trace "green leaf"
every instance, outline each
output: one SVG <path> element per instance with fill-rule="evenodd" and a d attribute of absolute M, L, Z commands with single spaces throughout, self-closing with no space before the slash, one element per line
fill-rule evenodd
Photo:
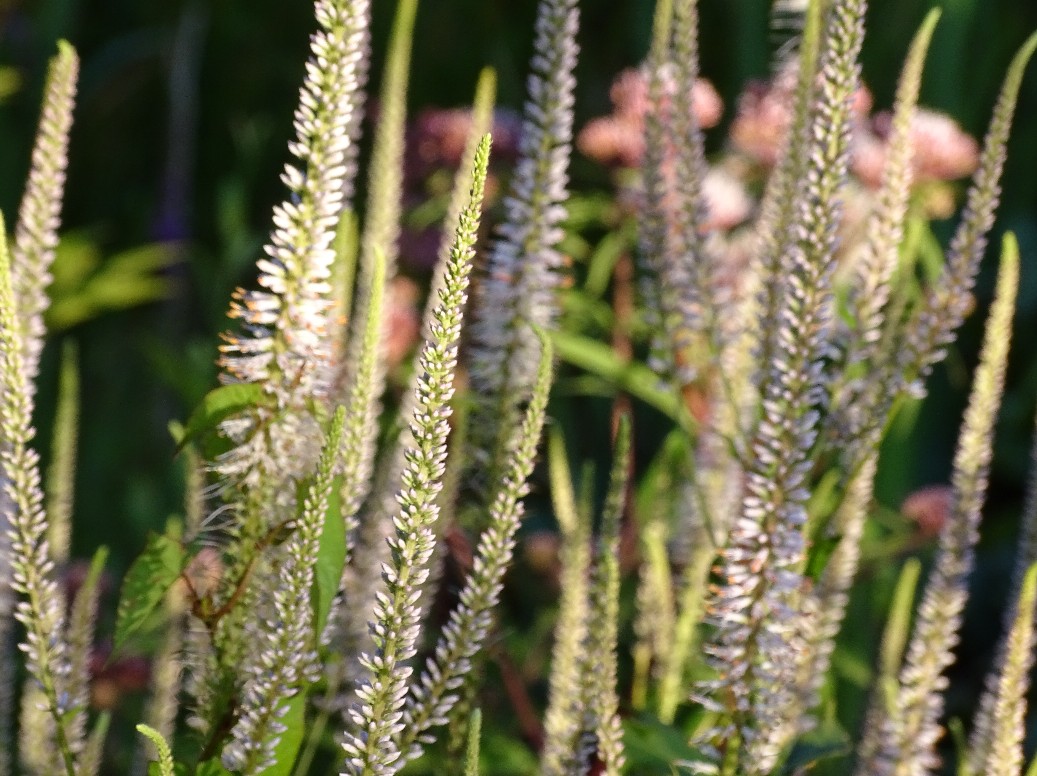
<path fill-rule="evenodd" d="M 851 743 L 849 735 L 834 721 L 825 721 L 817 728 L 801 736 L 793 746 L 782 772 L 786 776 L 798 776 L 807 772 L 820 761 L 845 756 L 851 752 Z"/>
<path fill-rule="evenodd" d="M 290 776 L 304 737 L 305 729 L 306 693 L 302 690 L 288 701 L 286 713 L 279 720 L 286 728 L 275 749 L 275 764 L 262 772 L 263 776 Z M 199 776 L 203 773 L 199 769 Z"/>
<path fill-rule="evenodd" d="M 806 576 L 815 581 L 819 580 L 826 567 L 831 556 L 841 541 L 842 537 L 838 536 L 825 536 L 818 539 L 810 547 L 806 571 Z"/>
<path fill-rule="evenodd" d="M 551 340 L 559 357 L 565 361 L 611 382 L 615 385 L 660 411 L 672 419 L 683 424 L 693 422 L 683 410 L 683 406 L 675 393 L 665 389 L 659 377 L 646 366 L 631 362 L 617 354 L 609 345 L 589 338 L 560 331 L 551 332 Z"/>
<path fill-rule="evenodd" d="M 623 720 L 624 736 L 624 750 L 630 772 L 640 774 L 673 774 L 673 763 L 701 760 L 701 756 L 688 744 L 687 737 L 678 727 L 668 725 L 651 716 L 646 715 Z"/>
<path fill-rule="evenodd" d="M 316 562 L 313 597 L 315 633 L 319 636 L 323 631 L 330 613 L 333 600 L 338 591 L 346 558 L 347 540 L 344 521 L 341 512 L 341 476 L 335 478 L 329 498 L 329 504 L 320 540 L 320 544 Z"/>
<path fill-rule="evenodd" d="M 151 533 L 144 551 L 131 566 L 124 579 L 115 628 L 114 647 L 117 652 L 142 628 L 154 611 L 162 605 L 166 592 L 176 581 L 186 566 L 187 552 L 180 542 L 168 536 Z"/>
<path fill-rule="evenodd" d="M 207 394 L 195 409 L 178 439 L 176 439 L 178 451 L 191 441 L 214 430 L 220 422 L 251 407 L 262 406 L 270 401 L 270 397 L 265 393 L 261 384 L 255 383 L 232 383 L 215 388 Z"/>
<path fill-rule="evenodd" d="M 632 222 L 626 222 L 620 230 L 610 232 L 600 241 L 588 260 L 588 266 L 584 289 L 586 293 L 595 298 L 602 297 L 607 289 L 616 265 L 625 252 L 629 250 L 633 242 L 633 233 Z"/>

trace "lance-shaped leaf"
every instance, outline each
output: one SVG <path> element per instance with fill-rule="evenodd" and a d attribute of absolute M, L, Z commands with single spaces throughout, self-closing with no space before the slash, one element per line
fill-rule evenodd
<path fill-rule="evenodd" d="M 855 259 L 854 328 L 845 359 L 846 369 L 839 384 L 835 388 L 833 415 L 847 426 L 841 430 L 851 441 L 862 435 L 861 426 L 882 425 L 882 418 L 874 418 L 866 401 L 877 398 L 866 392 L 883 388 L 884 373 L 895 367 L 880 347 L 884 329 L 900 324 L 899 320 L 886 320 L 892 280 L 897 268 L 913 180 L 913 160 L 915 151 L 911 133 L 926 54 L 941 11 L 934 9 L 927 16 L 914 38 L 898 84 L 888 148 L 876 205 L 865 227 L 867 236 L 861 254 Z"/>

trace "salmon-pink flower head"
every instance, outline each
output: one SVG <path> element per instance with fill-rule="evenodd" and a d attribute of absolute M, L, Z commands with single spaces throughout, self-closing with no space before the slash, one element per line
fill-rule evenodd
<path fill-rule="evenodd" d="M 919 109 L 913 117 L 911 133 L 915 152 L 914 167 L 916 178 L 920 180 L 956 180 L 972 174 L 977 169 L 979 162 L 979 146 L 976 140 L 964 132 L 954 120 L 947 115 L 926 109 Z"/>
<path fill-rule="evenodd" d="M 725 169 L 715 167 L 710 169 L 703 180 L 702 193 L 706 206 L 706 216 L 703 226 L 703 231 L 728 231 L 748 219 L 753 209 L 753 201 L 741 180 Z"/>
<path fill-rule="evenodd" d="M 631 68 L 621 72 L 614 81 L 610 91 L 610 98 L 613 104 L 615 115 L 642 121 L 651 109 L 648 74 L 645 68 Z M 697 125 L 705 130 L 717 125 L 723 115 L 723 102 L 713 85 L 705 79 L 697 78 L 692 91 L 692 101 Z M 663 80 L 664 98 L 671 98 L 675 95 L 676 84 L 668 69 L 663 71 Z"/>
<path fill-rule="evenodd" d="M 577 138 L 577 146 L 584 155 L 606 166 L 633 168 L 640 166 L 645 150 L 645 119 L 651 108 L 647 74 L 644 68 L 631 68 L 621 72 L 611 86 L 610 97 L 615 110 L 611 115 L 595 118 L 586 125 Z M 719 123 L 723 110 L 723 103 L 715 88 L 706 79 L 697 79 L 692 89 L 692 103 L 697 126 L 701 129 L 708 129 Z M 675 92 L 675 82 L 664 70 L 663 86 L 664 90 L 662 110 L 667 111 Z"/>
<path fill-rule="evenodd" d="M 645 151 L 645 145 L 643 121 L 621 114 L 594 118 L 582 129 L 577 138 L 577 146 L 581 153 L 602 165 L 635 168 L 639 166 Z"/>
<path fill-rule="evenodd" d="M 731 128 L 731 138 L 735 147 L 755 160 L 767 166 L 773 166 L 777 160 L 785 133 L 792 117 L 792 91 L 780 76 L 774 83 L 754 82 L 750 83 L 739 99 L 737 114 Z"/>
<path fill-rule="evenodd" d="M 958 180 L 975 172 L 979 162 L 979 146 L 976 140 L 963 131 L 950 116 L 920 107 L 912 118 L 910 135 L 914 154 L 912 166 L 915 182 Z M 891 131 L 892 117 L 890 113 L 884 112 L 874 118 L 870 132 L 863 132 L 855 139 L 854 158 L 854 172 L 868 187 L 877 188 L 881 181 L 882 170 L 886 160 L 888 139 Z"/>
<path fill-rule="evenodd" d="M 779 71 L 770 82 L 751 81 L 739 99 L 737 114 L 731 128 L 731 139 L 736 148 L 764 166 L 773 166 L 782 150 L 783 142 L 793 114 L 797 74 L 796 62 L 792 61 Z M 858 122 L 866 119 L 873 105 L 873 98 L 868 88 L 861 84 L 853 96 L 852 111 Z"/>
<path fill-rule="evenodd" d="M 639 68 L 628 68 L 620 73 L 613 82 L 610 91 L 610 97 L 616 115 L 642 119 L 647 113 L 650 107 L 648 88 L 648 80 L 643 69 Z"/>
<path fill-rule="evenodd" d="M 954 503 L 954 491 L 950 486 L 942 485 L 934 485 L 924 487 L 912 493 L 906 498 L 901 507 L 901 512 L 915 523 L 922 534 L 929 537 L 937 536 L 949 517 Z"/>

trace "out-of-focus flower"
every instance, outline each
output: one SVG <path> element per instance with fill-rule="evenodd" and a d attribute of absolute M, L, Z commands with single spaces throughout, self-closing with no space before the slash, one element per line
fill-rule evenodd
<path fill-rule="evenodd" d="M 953 506 L 954 495 L 952 487 L 945 485 L 935 485 L 922 488 L 909 495 L 902 504 L 901 511 L 904 515 L 916 523 L 920 532 L 927 537 L 933 537 L 937 536 L 950 514 Z"/>
<path fill-rule="evenodd" d="M 445 167 L 454 168 L 460 164 L 466 141 L 472 125 L 472 111 L 467 108 L 427 109 L 418 114 L 410 129 L 410 141 L 408 145 L 408 174 L 413 179 L 422 179 L 434 170 Z M 507 109 L 495 110 L 492 132 L 494 160 L 511 160 L 517 155 L 521 130 L 521 120 L 515 112 Z"/>
<path fill-rule="evenodd" d="M 610 98 L 614 107 L 614 116 L 642 121 L 651 109 L 648 75 L 644 68 L 631 68 L 621 72 L 614 81 L 610 91 Z M 700 78 L 695 81 L 692 91 L 692 103 L 697 125 L 701 128 L 706 129 L 716 126 L 722 116 L 724 103 L 710 81 Z M 676 83 L 667 70 L 662 73 L 663 96 L 664 102 L 674 96 L 676 91 Z"/>
<path fill-rule="evenodd" d="M 724 168 L 712 167 L 703 180 L 702 194 L 706 204 L 706 218 L 703 224 L 704 231 L 718 230 L 727 231 L 747 220 L 753 209 L 754 204 L 741 180 Z"/>
<path fill-rule="evenodd" d="M 770 167 L 775 163 L 780 152 L 783 138 L 792 116 L 795 70 L 786 68 L 776 76 L 772 82 L 755 81 L 750 83 L 739 99 L 737 113 L 731 128 L 731 140 L 736 148 L 760 163 Z"/>
<path fill-rule="evenodd" d="M 623 70 L 614 81 L 609 95 L 615 109 L 611 115 L 592 119 L 577 136 L 577 147 L 586 156 L 606 166 L 633 168 L 640 165 L 645 149 L 644 133 L 646 117 L 651 108 L 647 75 L 644 68 Z M 704 130 L 715 126 L 722 116 L 723 103 L 715 88 L 705 79 L 697 79 L 693 88 L 692 103 L 697 125 Z M 675 91 L 675 82 L 663 72 L 663 111 L 667 110 Z"/>
<path fill-rule="evenodd" d="M 917 180 L 956 180 L 970 175 L 977 169 L 979 161 L 979 146 L 975 139 L 964 132 L 952 118 L 944 114 L 920 108 L 915 114 L 912 123 L 912 140 L 915 150 L 914 168 Z"/>
<path fill-rule="evenodd" d="M 752 214 L 755 203 L 739 176 L 736 169 L 730 169 L 725 165 L 710 168 L 703 181 L 702 194 L 706 208 L 705 218 L 701 225 L 702 232 L 728 231 L 746 221 Z M 618 202 L 623 210 L 635 213 L 641 212 L 644 206 L 644 191 L 639 185 L 627 185 L 619 190 Z M 674 203 L 667 198 L 667 206 L 672 210 Z"/>
<path fill-rule="evenodd" d="M 796 69 L 794 61 L 777 74 L 771 82 L 751 82 L 739 99 L 737 114 L 731 128 L 731 141 L 736 148 L 764 166 L 773 166 L 776 162 L 793 113 L 796 83 Z M 860 122 L 865 121 L 873 105 L 873 99 L 869 90 L 862 84 L 854 95 L 852 109 L 855 118 Z"/>
<path fill-rule="evenodd" d="M 616 115 L 631 117 L 641 119 L 646 115 L 650 107 L 648 89 L 648 82 L 643 70 L 636 68 L 628 68 L 620 73 L 613 82 L 610 91 L 610 97 Z"/>
<path fill-rule="evenodd" d="M 577 148 L 586 156 L 603 165 L 633 168 L 639 166 L 645 150 L 645 143 L 642 123 L 621 115 L 612 115 L 593 119 L 580 132 L 577 139 Z"/>
<path fill-rule="evenodd" d="M 979 146 L 976 140 L 964 132 L 950 116 L 920 107 L 913 115 L 911 127 L 911 141 L 914 149 L 913 172 L 915 182 L 940 181 L 952 181 L 968 176 L 976 170 L 979 160 Z M 856 175 L 869 187 L 877 188 L 881 181 L 882 170 L 885 163 L 892 118 L 890 113 L 884 112 L 877 115 L 871 123 L 870 131 L 861 131 L 855 139 L 853 168 Z"/>

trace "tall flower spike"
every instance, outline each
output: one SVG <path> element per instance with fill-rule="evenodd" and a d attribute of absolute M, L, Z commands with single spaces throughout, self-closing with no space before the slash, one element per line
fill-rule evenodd
<path fill-rule="evenodd" d="M 95 554 L 86 577 L 71 603 L 68 629 L 69 661 L 70 665 L 68 691 L 74 713 L 68 716 L 68 727 L 70 738 L 78 744 L 86 740 L 88 709 L 90 705 L 91 659 L 93 655 L 100 594 L 100 583 L 108 553 L 105 547 Z M 77 762 L 80 772 L 85 771 L 84 762 L 88 753 L 84 749 L 78 754 Z"/>
<path fill-rule="evenodd" d="M 774 0 L 771 6 L 770 23 L 771 42 L 773 53 L 773 70 L 779 70 L 794 54 L 795 48 L 806 24 L 805 18 L 810 4 L 810 0 Z"/>
<path fill-rule="evenodd" d="M 52 446 L 52 460 L 46 483 L 47 511 L 50 521 L 48 540 L 52 557 L 57 565 L 66 563 L 69 557 L 73 497 L 74 493 L 79 412 L 79 378 L 76 348 L 68 343 L 63 352 L 60 374 L 58 402 L 55 416 Z"/>
<path fill-rule="evenodd" d="M 337 469 L 346 410 L 340 406 L 333 417 L 313 481 L 309 486 L 287 547 L 279 574 L 280 584 L 273 592 L 274 618 L 265 623 L 262 649 L 242 692 L 237 719 L 222 757 L 225 767 L 248 776 L 262 772 L 276 763 L 275 749 L 287 727 L 281 721 L 288 709 L 288 704 L 308 682 L 317 681 L 319 671 L 311 596 L 322 531 L 329 512 L 329 503 Z"/>
<path fill-rule="evenodd" d="M 1019 262 L 1009 237 L 1002 257 L 995 300 L 988 320 L 979 367 L 976 372 L 954 462 L 953 475 L 954 507 L 940 534 L 936 560 L 920 604 L 915 625 L 899 680 L 899 690 L 891 711 L 882 722 L 879 750 L 872 763 L 863 763 L 861 772 L 880 776 L 929 774 L 936 766 L 935 745 L 942 732 L 939 722 L 943 709 L 942 690 L 946 683 L 943 672 L 953 661 L 952 650 L 957 643 L 982 507 L 986 492 L 994 426 L 1001 399 L 1018 282 Z"/>
<path fill-rule="evenodd" d="M 767 182 L 756 226 L 754 258 L 750 265 L 749 290 L 754 298 L 748 307 L 756 307 L 755 319 L 773 321 L 779 317 L 786 280 L 781 268 L 788 242 L 794 234 L 792 227 L 795 216 L 796 194 L 806 172 L 807 132 L 814 90 L 818 53 L 822 31 L 822 1 L 812 0 L 808 6 L 803 35 L 799 43 L 798 69 L 778 73 L 777 78 L 795 78 L 794 101 L 791 123 L 782 141 L 783 147 L 776 167 Z M 772 363 L 777 337 L 777 326 L 764 326 L 759 332 L 751 331 L 748 336 L 756 341 L 755 363 L 759 365 L 749 381 L 758 392 L 762 392 L 769 376 L 765 365 Z"/>
<path fill-rule="evenodd" d="M 545 776 L 564 776 L 581 771 L 582 766 L 579 736 L 582 728 L 582 688 L 581 677 L 583 646 L 586 638 L 589 613 L 588 604 L 588 571 L 590 567 L 589 517 L 577 506 L 563 437 L 560 432 L 549 435 L 549 467 L 552 499 L 562 538 L 560 587 L 561 592 L 554 634 L 548 695 L 549 701 L 544 720 L 544 743 L 541 759 L 541 773 Z"/>
<path fill-rule="evenodd" d="M 444 222 L 443 240 L 431 283 L 422 322 L 422 336 L 428 338 L 435 321 L 435 313 L 445 281 L 453 240 L 472 187 L 476 154 L 481 140 L 492 127 L 495 78 L 491 70 L 481 73 L 473 105 L 473 121 L 454 183 Z M 357 581 L 348 591 L 360 601 L 370 598 L 377 586 L 377 580 L 383 560 L 382 556 L 386 537 L 381 531 L 391 530 L 391 516 L 396 508 L 401 476 L 406 464 L 405 451 L 412 441 L 407 429 L 401 429 L 386 456 L 388 471 L 384 473 L 384 483 L 373 499 L 374 503 L 368 513 L 366 530 L 361 545 L 368 557 L 360 559 L 349 572 Z M 412 417 L 417 397 L 417 381 L 421 379 L 422 372 L 415 363 L 411 384 L 401 400 L 399 417 Z M 451 500 L 445 492 L 439 500 L 443 509 Z M 435 563 L 428 584 L 435 586 L 435 568 L 442 564 Z M 457 467 L 459 463 L 448 458 L 448 467 Z M 358 610 L 369 611 L 370 607 L 357 606 Z"/>
<path fill-rule="evenodd" d="M 641 234 L 641 260 L 644 266 L 642 288 L 649 301 L 645 306 L 652 317 L 655 339 L 653 346 L 659 370 L 680 385 L 694 374 L 691 347 L 703 339 L 713 350 L 718 345 L 714 307 L 706 303 L 713 297 L 712 273 L 702 227 L 705 220 L 705 206 L 701 190 L 707 171 L 702 135 L 697 126 L 692 98 L 698 73 L 697 10 L 695 0 L 679 0 L 657 4 L 649 66 L 649 96 L 651 107 L 646 123 L 646 150 L 643 168 L 645 195 L 645 222 Z"/>
<path fill-rule="evenodd" d="M 11 282 L 13 290 L 13 319 L 18 327 L 27 389 L 32 395 L 45 332 L 43 314 L 49 304 L 46 288 L 50 281 L 50 268 L 54 258 L 64 190 L 68 138 L 71 125 L 79 63 L 75 49 L 65 41 L 59 41 L 57 54 L 50 62 L 28 179 L 21 203 L 11 251 Z M 0 471 L 0 646 L 0 774 L 8 773 L 10 752 L 6 738 L 12 716 L 14 675 L 7 649 L 13 601 L 9 586 L 12 569 L 9 564 L 10 551 L 6 516 L 13 506 L 8 502 L 7 483 Z"/>
<path fill-rule="evenodd" d="M 371 302 L 366 293 L 372 286 L 377 263 L 382 263 L 386 279 L 392 279 L 396 273 L 401 211 L 406 104 L 413 33 L 418 4 L 418 0 L 398 0 L 381 87 L 379 120 L 374 138 L 368 178 L 368 192 L 364 230 L 360 239 L 358 276 L 359 292 L 355 307 L 346 359 L 338 368 L 337 382 L 343 386 L 354 377 L 363 346 Z M 384 385 L 382 358 L 379 353 L 376 396 L 380 396 Z"/>
<path fill-rule="evenodd" d="M 346 475 L 357 485 L 350 497 L 356 498 L 357 509 L 369 491 L 376 450 L 377 420 L 386 379 L 383 346 L 384 324 L 379 313 L 383 300 L 370 295 L 378 288 L 374 275 L 381 273 L 382 295 L 385 282 L 396 275 L 401 209 L 406 103 L 413 33 L 418 4 L 418 0 L 398 0 L 381 87 L 381 110 L 370 164 L 366 222 L 359 248 L 359 288 L 345 361 L 341 364 L 337 380 L 339 390 L 349 390 L 355 398 L 360 390 L 365 393 L 366 423 L 361 473 Z M 367 625 L 383 564 L 388 560 L 387 538 L 391 535 L 393 506 L 388 510 L 370 509 L 357 524 L 355 562 L 345 571 L 344 588 L 351 605 L 336 612 L 348 661 L 371 648 Z M 351 528 L 356 513 L 345 512 Z M 355 679 L 357 675 L 350 672 L 348 678 Z"/>
<path fill-rule="evenodd" d="M 688 347 L 705 341 L 711 353 L 716 353 L 720 346 L 716 311 L 722 307 L 714 301 L 719 290 L 714 283 L 711 253 L 703 236 L 707 208 L 702 193 L 702 186 L 708 171 L 702 134 L 695 119 L 695 107 L 692 103 L 695 83 L 698 77 L 698 23 L 697 0 L 675 0 L 673 30 L 673 49 L 676 89 L 673 101 L 672 136 L 670 140 L 675 151 L 676 172 L 675 183 L 676 249 L 666 260 L 670 265 L 663 279 L 665 285 L 678 294 L 680 329 L 678 340 L 673 345 L 678 348 L 681 362 L 689 360 Z"/>
<path fill-rule="evenodd" d="M 827 539 L 836 538 L 838 542 L 816 584 L 818 617 L 816 629 L 808 640 L 808 659 L 803 662 L 803 671 L 798 681 L 801 694 L 801 709 L 804 714 L 800 726 L 802 730 L 812 727 L 813 722 L 809 714 L 819 702 L 821 688 L 828 674 L 837 638 L 845 616 L 850 592 L 859 565 L 860 545 L 873 496 L 877 459 L 876 454 L 868 458 L 850 480 L 844 497 L 835 515 Z"/>
<path fill-rule="evenodd" d="M 1029 686 L 1029 674 L 1034 661 L 1034 609 L 1037 598 L 1037 564 L 1029 570 L 1024 579 L 1020 596 L 1015 603 L 1016 618 L 1008 635 L 992 715 L 992 735 L 988 750 L 982 757 L 974 773 L 986 776 L 1015 776 L 1021 772 L 1023 761 L 1024 720 L 1026 709 L 1026 697 Z M 972 751 L 970 760 L 979 753 Z"/>
<path fill-rule="evenodd" d="M 384 257 L 376 253 L 371 280 L 372 287 L 366 292 L 367 314 L 360 351 L 345 401 L 348 419 L 342 435 L 340 501 L 346 544 L 340 592 L 333 603 L 321 640 L 333 646 L 341 657 L 338 667 L 328 672 L 329 698 L 334 698 L 340 712 L 353 700 L 351 682 L 356 679 L 360 668 L 357 658 L 370 644 L 366 618 L 373 607 L 379 572 L 386 557 L 384 526 L 368 518 L 361 532 L 360 509 L 370 491 L 376 454 L 382 381 L 383 310 L 386 278 Z"/>
<path fill-rule="evenodd" d="M 4 388 L 0 402 L 0 454 L 8 512 L 6 518 L 12 570 L 11 588 L 24 598 L 16 605 L 15 618 L 25 627 L 25 640 L 21 646 L 26 656 L 28 672 L 42 690 L 46 712 L 54 726 L 57 749 L 68 776 L 75 776 L 75 742 L 69 735 L 67 715 L 72 710 L 68 691 L 69 665 L 62 597 L 53 578 L 54 565 L 50 558 L 46 540 L 48 525 L 40 486 L 39 457 L 30 445 L 35 433 L 31 425 L 33 402 L 24 360 L 22 336 L 17 322 L 10 263 L 2 217 L 0 217 L 0 382 Z"/>
<path fill-rule="evenodd" d="M 598 541 L 598 554 L 592 571 L 589 595 L 589 613 L 583 671 L 585 725 L 584 734 L 592 741 L 603 767 L 601 772 L 606 776 L 619 776 L 625 763 L 622 725 L 618 712 L 618 664 L 617 660 L 620 574 L 619 561 L 619 538 L 621 521 L 625 506 L 631 462 L 630 457 L 631 435 L 629 417 L 623 416 L 615 441 L 613 468 Z"/>
<path fill-rule="evenodd" d="M 356 776 L 379 776 L 396 773 L 403 764 L 397 742 L 411 669 L 406 663 L 413 658 L 420 629 L 419 612 L 422 584 L 429 574 L 427 565 L 434 545 L 433 525 L 439 513 L 436 501 L 444 469 L 454 375 L 457 364 L 457 348 L 475 242 L 477 236 L 491 141 L 486 135 L 478 150 L 471 194 L 458 228 L 431 335 L 423 347 L 420 365 L 423 374 L 410 430 L 415 442 L 408 452 L 400 497 L 400 510 L 394 521 L 396 532 L 390 540 L 391 561 L 384 566 L 384 587 L 378 594 L 372 627 L 375 644 L 375 653 L 362 656 L 367 676 L 358 691 L 360 706 L 349 713 L 356 730 L 348 732 L 344 747 L 347 754 L 346 773 Z"/>
<path fill-rule="evenodd" d="M 408 700 L 400 742 L 401 753 L 409 760 L 420 756 L 424 745 L 431 743 L 433 738 L 425 733 L 432 727 L 446 724 L 448 715 L 458 700 L 457 691 L 471 669 L 473 661 L 485 644 L 491 627 L 493 611 L 500 597 L 504 577 L 513 556 L 517 532 L 524 512 L 522 498 L 526 495 L 545 418 L 552 377 L 552 352 L 549 340 L 542 336 L 542 353 L 534 395 L 525 413 L 521 427 L 514 432 L 505 476 L 489 508 L 489 524 L 479 539 L 472 570 L 461 591 L 457 607 L 452 611 L 434 650 Z"/>
<path fill-rule="evenodd" d="M 855 328 L 844 361 L 852 370 L 854 365 L 873 365 L 882 355 L 879 345 L 891 288 L 890 284 L 897 267 L 911 191 L 914 148 L 911 132 L 927 51 L 940 13 L 939 9 L 933 9 L 927 16 L 914 38 L 899 81 L 892 122 L 892 129 L 888 143 L 889 152 L 883 172 L 876 206 L 866 226 L 867 239 L 862 252 L 855 262 L 857 280 L 854 295 Z M 860 411 L 862 400 L 860 393 L 868 378 L 857 375 L 854 384 L 838 387 L 848 391 L 846 396 L 836 396 L 842 406 L 836 408 L 844 414 Z M 847 435 L 855 436 L 864 422 L 855 419 Z"/>
<path fill-rule="evenodd" d="M 69 132 L 71 127 L 79 65 L 75 49 L 67 42 L 59 41 L 57 54 L 51 61 L 48 71 L 42 108 L 27 185 L 21 202 L 11 252 L 12 284 L 17 313 L 16 319 L 22 333 L 23 363 L 30 387 L 36 375 L 45 332 L 43 314 L 50 303 L 45 289 L 51 280 L 50 269 L 58 242 L 58 230 L 64 190 Z"/>
<path fill-rule="evenodd" d="M 762 416 L 753 438 L 743 502 L 721 562 L 721 581 L 711 606 L 716 631 L 708 651 L 719 676 L 708 688 L 711 699 L 730 718 L 730 728 L 714 731 L 710 736 L 717 758 L 734 759 L 745 776 L 769 773 L 799 723 L 795 685 L 798 665 L 804 658 L 798 641 L 806 635 L 802 566 L 805 556 L 803 531 L 809 494 L 806 486 L 818 419 L 817 406 L 826 400 L 822 366 L 831 311 L 831 276 L 839 211 L 839 190 L 846 178 L 852 97 L 858 86 L 857 58 L 863 38 L 864 0 L 837 0 L 831 8 L 809 128 L 805 176 L 797 195 L 795 239 L 782 262 L 786 288 L 777 321 L 763 319 L 760 326 L 776 328 L 775 350 L 762 398 Z"/>
<path fill-rule="evenodd" d="M 332 245 L 343 202 L 343 190 L 349 170 L 350 136 L 366 45 L 367 0 L 317 0 L 314 11 L 320 29 L 311 37 L 310 56 L 295 115 L 296 138 L 288 147 L 298 163 L 286 165 L 282 180 L 290 192 L 288 198 L 273 210 L 274 229 L 263 258 L 257 260 L 261 290 L 237 290 L 229 315 L 243 321 L 242 335 L 226 335 L 221 358 L 225 381 L 261 384 L 276 406 L 257 407 L 250 415 L 223 422 L 223 431 L 237 446 L 218 461 L 218 468 L 228 478 L 241 481 L 247 488 L 285 483 L 311 470 L 319 448 L 320 428 L 308 407 L 312 399 L 325 400 L 332 350 L 330 269 L 335 258 Z"/>
<path fill-rule="evenodd" d="M 496 429 L 513 427 L 514 421 L 499 422 L 501 418 L 514 418 L 519 404 L 528 400 L 534 384 L 539 353 L 537 342 L 528 336 L 528 325 L 550 331 L 555 322 L 557 303 L 555 298 L 563 259 L 558 250 L 568 194 L 568 166 L 571 153 L 578 19 L 577 0 L 540 0 L 521 138 L 520 156 L 505 203 L 505 220 L 499 228 L 482 280 L 475 310 L 469 366 L 475 396 L 479 397 L 471 426 L 474 447 L 488 458 L 483 469 L 487 482 L 497 481 L 507 436 Z"/>
<path fill-rule="evenodd" d="M 999 689 L 1001 669 L 1005 663 L 1009 633 L 1017 615 L 1014 602 L 1020 596 L 1024 577 L 1032 565 L 1037 562 L 1037 435 L 1035 433 L 1031 455 L 1031 475 L 1021 521 L 1021 534 L 1014 571 L 1008 596 L 1010 604 L 1006 609 L 1004 627 L 1005 633 L 999 647 L 993 670 L 988 674 L 985 688 L 973 724 L 973 730 L 969 740 L 969 762 L 974 773 L 980 773 L 979 769 L 989 749 L 994 732 L 993 714 Z"/>
<path fill-rule="evenodd" d="M 646 115 L 645 132 L 645 151 L 641 170 L 645 199 L 638 234 L 638 257 L 642 266 L 640 287 L 646 317 L 653 335 L 652 356 L 656 370 L 676 380 L 678 373 L 673 343 L 677 340 L 674 324 L 677 317 L 672 295 L 667 295 L 664 280 L 665 264 L 670 253 L 669 226 L 665 169 L 667 116 L 663 113 L 662 98 L 664 73 L 669 59 L 673 9 L 671 0 L 658 0 L 654 13 L 652 46 L 648 58 L 649 78 L 648 83 L 651 108 Z"/>
<path fill-rule="evenodd" d="M 1019 92 L 1025 69 L 1037 46 L 1037 32 L 1029 37 L 1011 63 L 995 108 L 980 158 L 980 164 L 968 193 L 964 214 L 949 248 L 946 266 L 935 287 L 928 292 L 908 325 L 895 371 L 909 382 L 908 388 L 917 392 L 923 390 L 922 383 L 935 363 L 940 360 L 971 305 L 971 293 L 992 225 L 1000 195 L 1000 181 L 1006 157 L 1006 147 Z"/>
<path fill-rule="evenodd" d="M 365 228 L 361 240 L 361 272 L 368 272 L 376 251 L 381 251 L 387 264 L 387 277 L 392 278 L 395 274 L 402 199 L 403 160 L 406 116 L 406 104 L 413 32 L 419 0 L 399 0 L 382 84 L 378 128 L 375 135 L 369 177 L 369 187 Z"/>

